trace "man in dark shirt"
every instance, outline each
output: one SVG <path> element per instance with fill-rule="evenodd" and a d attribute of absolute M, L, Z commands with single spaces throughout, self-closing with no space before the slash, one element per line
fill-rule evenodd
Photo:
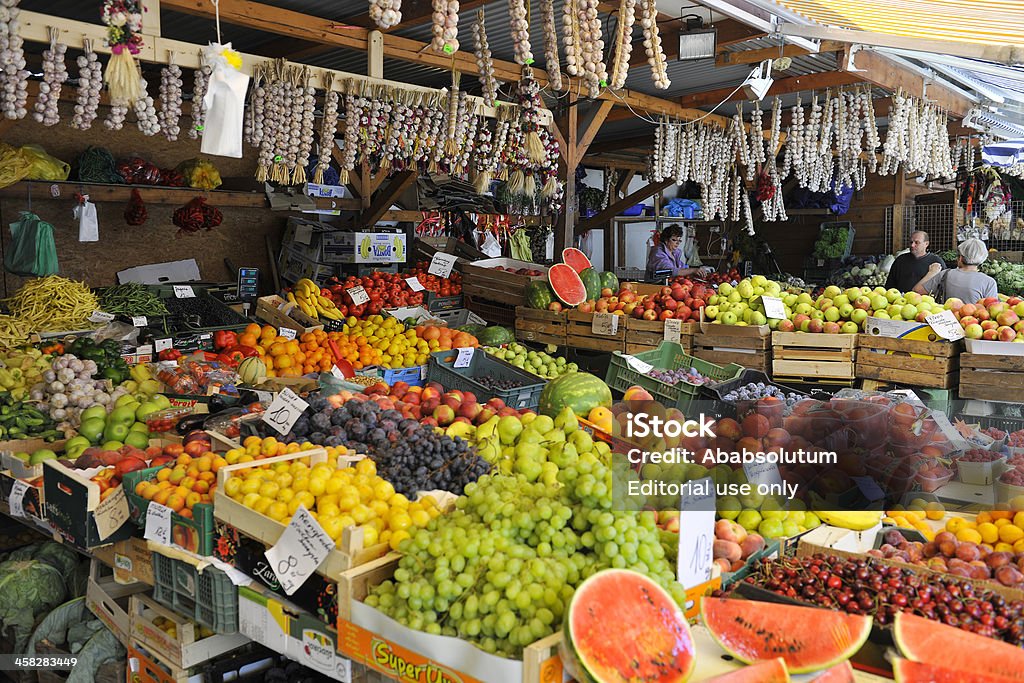
<path fill-rule="evenodd" d="M 923 231 L 915 231 L 911 235 L 910 251 L 901 255 L 895 259 L 890 270 L 885 284 L 885 288 L 895 288 L 904 293 L 911 291 L 914 287 L 927 273 L 931 264 L 937 263 L 944 269 L 945 265 L 941 258 L 934 254 L 928 253 L 929 238 L 927 233 Z"/>

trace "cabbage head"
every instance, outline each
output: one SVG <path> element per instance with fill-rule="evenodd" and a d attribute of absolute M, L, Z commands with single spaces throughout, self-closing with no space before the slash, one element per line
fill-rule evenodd
<path fill-rule="evenodd" d="M 47 562 L 35 560 L 8 560 L 0 564 L 0 628 L 2 632 L 2 639 L 13 644 L 15 653 L 21 653 L 39 617 L 65 601 L 66 597 L 65 581 L 60 571 Z"/>

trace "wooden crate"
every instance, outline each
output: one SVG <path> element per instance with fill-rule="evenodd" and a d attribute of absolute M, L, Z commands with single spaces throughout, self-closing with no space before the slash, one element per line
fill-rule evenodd
<path fill-rule="evenodd" d="M 522 341 L 562 346 L 566 345 L 567 312 L 557 312 L 520 306 L 515 311 L 515 337 Z"/>
<path fill-rule="evenodd" d="M 626 331 L 625 342 L 629 353 L 629 345 L 648 347 L 641 350 L 650 350 L 657 347 L 664 340 L 665 326 L 664 321 L 658 320 L 653 321 L 634 318 L 630 316 L 626 321 Z M 692 348 L 693 336 L 698 324 L 691 322 L 681 324 L 680 339 L 679 343 L 685 349 Z"/>
<path fill-rule="evenodd" d="M 970 398 L 997 401 L 1017 401 L 1024 388 L 1024 356 L 1003 356 L 988 354 L 965 353 L 960 356 L 960 375 L 959 394 L 961 398 Z"/>
<path fill-rule="evenodd" d="M 771 374 L 771 340 L 770 331 L 767 326 L 754 327 L 748 326 L 730 326 L 709 324 L 696 331 L 693 337 L 693 356 L 720 365 L 735 363 L 746 368 L 756 369 Z"/>
<path fill-rule="evenodd" d="M 477 315 L 488 323 L 500 325 L 511 328 L 515 325 L 516 309 L 516 304 L 510 304 L 497 299 L 472 295 L 464 289 L 464 302 L 467 309 Z M 524 306 L 525 302 L 519 305 Z"/>
<path fill-rule="evenodd" d="M 131 642 L 140 644 L 164 663 L 177 669 L 188 669 L 250 643 L 246 636 L 239 634 L 217 634 L 203 638 L 199 638 L 199 627 L 188 618 L 166 608 L 142 592 L 129 596 L 129 617 Z M 154 620 L 159 616 L 174 622 L 177 634 L 173 637 L 156 626 Z"/>
<path fill-rule="evenodd" d="M 462 287 L 465 295 L 501 302 L 511 307 L 527 305 L 525 293 L 526 287 L 534 280 L 546 280 L 547 267 L 540 265 L 508 258 L 495 258 L 464 264 L 461 268 L 463 275 Z M 506 268 L 524 268 L 541 271 L 542 275 L 533 277 L 495 269 L 497 265 Z"/>
<path fill-rule="evenodd" d="M 960 371 L 963 345 L 959 342 L 923 341 L 859 334 L 855 371 L 857 378 L 917 386 L 947 389 L 957 387 Z"/>
<path fill-rule="evenodd" d="M 357 656 L 364 653 L 345 650 L 356 646 L 361 641 L 369 642 L 368 637 L 372 637 L 374 645 L 382 641 L 409 663 L 417 663 L 413 660 L 431 661 L 444 666 L 443 651 L 431 652 L 428 657 L 394 645 L 383 635 L 373 634 L 350 621 L 352 602 L 365 600 L 373 586 L 392 578 L 401 556 L 395 552 L 388 556 L 341 573 L 338 578 L 338 636 L 339 648 L 343 655 L 351 658 L 353 666 L 366 666 L 373 668 L 380 665 L 374 662 L 359 660 Z M 562 632 L 557 632 L 526 646 L 523 653 L 523 683 L 544 683 L 563 680 L 563 668 L 558 652 L 558 646 L 562 639 Z M 466 675 L 460 675 L 457 680 L 480 680 Z M 394 672 L 383 672 L 387 675 Z"/>
<path fill-rule="evenodd" d="M 262 297 L 257 300 L 256 317 L 266 323 L 279 328 L 291 329 L 296 331 L 297 336 L 310 332 L 323 329 L 323 324 L 306 314 L 297 306 L 276 295 Z"/>
<path fill-rule="evenodd" d="M 850 379 L 855 378 L 855 361 L 858 334 L 832 334 L 781 332 L 773 332 L 771 339 L 773 359 L 772 368 L 774 376 L 809 378 Z"/>
<path fill-rule="evenodd" d="M 571 347 L 606 352 L 625 351 L 626 317 L 622 315 L 615 335 L 597 335 L 592 332 L 593 314 L 570 310 L 567 314 L 567 323 L 566 344 Z"/>

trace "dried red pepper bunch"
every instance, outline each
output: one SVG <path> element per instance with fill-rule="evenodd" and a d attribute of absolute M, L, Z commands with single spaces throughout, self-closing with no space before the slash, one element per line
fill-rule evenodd
<path fill-rule="evenodd" d="M 124 212 L 124 217 L 127 224 L 131 226 L 140 226 L 145 223 L 148 218 L 148 212 L 140 194 L 138 189 L 132 189 L 130 200 Z"/>
<path fill-rule="evenodd" d="M 223 220 L 223 213 L 215 207 L 207 205 L 205 197 L 196 197 L 188 203 L 174 212 L 172 220 L 174 224 L 180 228 L 178 234 L 197 232 L 201 229 L 209 230 L 221 224 Z"/>

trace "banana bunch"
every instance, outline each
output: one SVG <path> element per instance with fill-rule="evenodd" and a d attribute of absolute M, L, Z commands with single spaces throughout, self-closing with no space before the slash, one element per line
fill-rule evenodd
<path fill-rule="evenodd" d="M 288 300 L 300 308 L 305 314 L 314 319 L 324 318 L 331 320 L 339 320 L 343 317 L 334 302 L 320 294 L 321 290 L 317 284 L 306 278 L 297 281 L 292 292 L 288 293 Z"/>
<path fill-rule="evenodd" d="M 837 527 L 858 531 L 869 529 L 880 523 L 883 513 L 879 511 L 856 510 L 852 511 L 831 511 L 822 508 L 831 505 L 811 491 L 811 508 L 825 524 Z"/>

